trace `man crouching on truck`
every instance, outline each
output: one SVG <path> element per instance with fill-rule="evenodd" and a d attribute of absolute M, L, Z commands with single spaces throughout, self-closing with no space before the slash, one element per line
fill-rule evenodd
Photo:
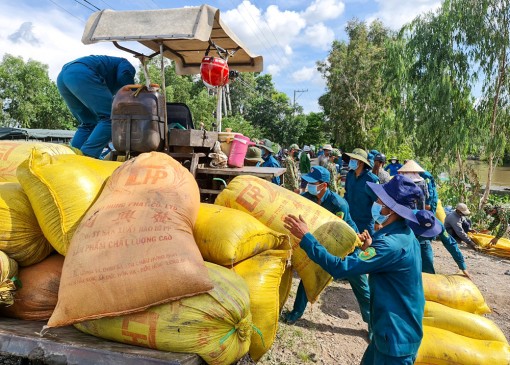
<path fill-rule="evenodd" d="M 315 238 L 310 232 L 303 218 L 290 215 L 285 218 L 285 227 L 300 240 L 300 246 L 312 260 L 335 278 L 356 275 L 369 274 L 370 299 L 370 321 L 373 334 L 373 338 L 366 350 L 360 364 L 367 365 L 392 364 L 413 365 L 423 336 L 422 321 L 425 301 L 422 282 L 420 246 L 412 231 L 407 225 L 406 220 L 417 222 L 412 209 L 422 194 L 421 190 L 407 177 L 398 175 L 385 184 L 367 183 L 368 187 L 377 195 L 378 199 L 374 204 L 372 211 L 375 219 L 382 223 L 382 228 L 375 233 L 373 239 L 366 230 L 358 236 L 363 243 L 362 251 L 357 255 L 351 255 L 342 259 L 330 254 Z"/>
<path fill-rule="evenodd" d="M 113 97 L 123 86 L 134 83 L 135 69 L 127 59 L 108 56 L 96 56 L 92 55 L 77 59 L 64 65 L 57 79 L 57 87 L 65 102 L 73 115 L 79 122 L 78 128 L 71 142 L 71 146 L 80 149 L 84 155 L 96 158 L 100 157 L 101 153 L 112 139 L 111 114 Z"/>

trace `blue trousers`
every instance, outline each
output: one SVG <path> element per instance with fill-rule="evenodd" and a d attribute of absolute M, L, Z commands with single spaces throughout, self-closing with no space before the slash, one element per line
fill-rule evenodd
<path fill-rule="evenodd" d="M 371 341 L 365 352 L 360 364 L 363 365 L 413 365 L 416 359 L 416 354 L 408 355 L 409 356 L 395 357 L 386 355 L 378 351 L 375 345 L 374 341 Z"/>
<path fill-rule="evenodd" d="M 71 63 L 63 68 L 57 79 L 57 87 L 72 114 L 79 122 L 79 126 L 71 142 L 72 146 L 79 149 L 87 156 L 98 158 L 103 150 L 111 139 L 111 121 L 110 117 L 113 99 L 113 95 L 100 75 L 85 65 L 78 63 Z"/>
<path fill-rule="evenodd" d="M 346 278 L 349 282 L 357 300 L 359 305 L 363 321 L 370 324 L 370 293 L 367 275 L 360 275 L 358 276 L 352 276 Z M 297 292 L 294 304 L 293 311 L 301 316 L 304 312 L 306 308 L 308 301 L 304 287 L 302 281 L 300 281 Z"/>
<path fill-rule="evenodd" d="M 435 268 L 434 270 L 433 260 L 434 258 L 432 246 L 430 240 L 426 240 L 421 242 L 420 241 L 420 245 L 422 264 L 422 272 L 433 274 L 435 274 Z"/>

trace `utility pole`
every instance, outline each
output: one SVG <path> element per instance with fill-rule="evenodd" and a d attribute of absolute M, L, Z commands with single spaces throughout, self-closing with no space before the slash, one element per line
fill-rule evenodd
<path fill-rule="evenodd" d="M 300 90 L 294 90 L 293 108 L 293 115 L 295 115 L 296 109 L 296 93 L 301 93 L 299 94 L 306 92 L 308 92 L 308 89 L 304 89 Z"/>

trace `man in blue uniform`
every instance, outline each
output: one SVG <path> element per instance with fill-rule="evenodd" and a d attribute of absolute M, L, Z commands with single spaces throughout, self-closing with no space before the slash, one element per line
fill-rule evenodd
<path fill-rule="evenodd" d="M 129 61 L 123 58 L 107 56 L 87 56 L 75 60 L 64 65 L 57 79 L 57 86 L 59 91 L 71 112 L 80 124 L 71 142 L 72 146 L 79 149 L 87 156 L 98 158 L 103 150 L 111 140 L 111 113 L 113 97 L 122 86 L 129 84 L 133 84 L 136 71 Z"/>
<path fill-rule="evenodd" d="M 310 258 L 334 277 L 369 273 L 371 312 L 371 321 L 373 338 L 365 352 L 361 364 L 366 365 L 395 364 L 410 365 L 414 363 L 423 336 L 422 323 L 425 300 L 423 290 L 419 244 L 405 220 L 417 221 L 412 209 L 421 194 L 421 190 L 408 178 L 396 175 L 390 182 L 382 185 L 368 182 L 368 186 L 378 198 L 375 204 L 374 214 L 379 221 L 383 221 L 381 229 L 376 232 L 372 238 L 366 230 L 359 235 L 364 250 L 357 255 L 350 255 L 343 259 L 330 254 L 315 238 L 309 231 L 306 223 L 303 218 L 290 215 L 285 218 L 286 228 L 300 240 L 300 246 Z"/>
<path fill-rule="evenodd" d="M 459 269 L 469 278 L 469 273 L 467 272 L 464 258 L 455 239 L 447 233 L 443 225 L 434 215 L 431 211 L 425 210 L 419 210 L 415 212 L 417 223 L 408 220 L 408 224 L 415 234 L 420 244 L 421 257 L 422 261 L 422 272 L 435 274 L 435 271 L 433 263 L 433 251 L 431 243 L 431 240 L 438 236 L 444 246 L 457 264 Z"/>
<path fill-rule="evenodd" d="M 398 170 L 402 167 L 402 164 L 400 164 L 398 159 L 396 158 L 398 157 L 391 157 L 390 162 L 384 169 L 384 170 L 389 172 L 390 174 L 390 176 L 394 176 L 398 174 Z"/>
<path fill-rule="evenodd" d="M 300 194 L 310 200 L 315 202 L 321 206 L 345 221 L 351 227 L 357 232 L 359 232 L 357 226 L 351 218 L 349 211 L 349 206 L 346 201 L 342 197 L 328 189 L 328 185 L 330 181 L 330 174 L 328 170 L 321 166 L 312 166 L 310 173 L 301 177 L 308 183 L 307 192 Z M 370 293 L 368 284 L 368 280 L 366 275 L 345 276 L 349 282 L 358 302 L 363 320 L 368 324 L 370 323 Z M 295 300 L 293 310 L 287 313 L 283 316 L 284 321 L 291 324 L 298 320 L 303 314 L 308 302 L 302 281 L 300 281 Z M 357 254 L 359 250 L 358 248 L 353 254 Z"/>
<path fill-rule="evenodd" d="M 270 140 L 265 139 L 263 144 L 257 145 L 257 147 L 261 148 L 262 152 L 262 158 L 264 161 L 261 166 L 262 167 L 274 167 L 279 168 L 281 167 L 279 163 L 273 156 L 274 152 L 272 148 L 273 144 Z M 275 185 L 280 185 L 280 178 L 279 176 L 272 178 L 272 183 L 277 184 Z"/>
<path fill-rule="evenodd" d="M 345 191 L 344 197 L 349 205 L 351 216 L 358 228 L 360 232 L 367 230 L 371 236 L 374 232 L 374 220 L 371 213 L 371 209 L 374 202 L 376 200 L 376 196 L 366 189 L 368 182 L 375 183 L 379 182 L 378 177 L 371 172 L 370 164 L 367 158 L 368 154 L 365 150 L 357 148 L 351 153 L 345 153 L 349 158 L 349 171 L 346 176 Z"/>

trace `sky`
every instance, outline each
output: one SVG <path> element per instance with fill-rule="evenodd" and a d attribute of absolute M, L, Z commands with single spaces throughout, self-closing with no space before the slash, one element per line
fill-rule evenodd
<path fill-rule="evenodd" d="M 264 73 L 271 73 L 277 90 L 286 93 L 290 99 L 303 107 L 305 113 L 321 111 L 317 99 L 326 92 L 325 81 L 316 68 L 317 61 L 324 61 L 327 57 L 333 40 L 347 40 L 344 28 L 348 21 L 355 18 L 369 22 L 378 19 L 391 29 L 397 30 L 419 14 L 436 9 L 441 3 L 437 0 L 295 0 L 277 1 L 255 0 L 210 0 L 207 4 L 219 9 L 221 19 L 241 40 L 252 53 L 264 56 Z M 94 54 L 103 54 L 128 58 L 138 70 L 138 61 L 108 42 L 91 45 L 82 45 L 81 40 L 86 21 L 90 15 L 99 9 L 126 10 L 149 10 L 202 5 L 203 1 L 187 0 L 22 0 L 14 1 L 0 0 L 0 57 L 7 53 L 27 59 L 36 60 L 48 65 L 50 78 L 54 81 L 64 64 L 79 57 Z M 141 51 L 152 52 L 142 46 Z"/>

